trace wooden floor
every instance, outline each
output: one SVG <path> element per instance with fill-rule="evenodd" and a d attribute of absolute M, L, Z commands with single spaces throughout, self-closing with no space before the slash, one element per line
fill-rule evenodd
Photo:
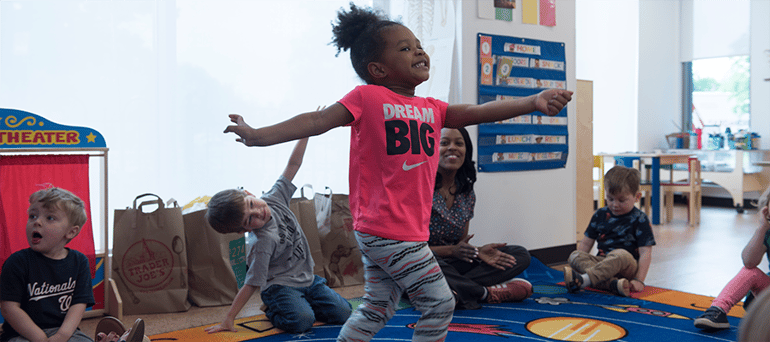
<path fill-rule="evenodd" d="M 668 224 L 653 227 L 657 243 L 653 250 L 653 259 L 646 283 L 650 285 L 716 297 L 724 286 L 738 271 L 742 267 L 741 252 L 758 226 L 757 209 L 748 209 L 740 215 L 733 208 L 704 207 L 701 213 L 701 225 L 689 228 L 685 223 L 686 213 L 686 206 L 678 205 L 674 217 L 683 219 L 675 220 Z M 764 256 L 759 268 L 768 271 L 768 261 Z"/>
<path fill-rule="evenodd" d="M 748 209 L 742 214 L 738 214 L 733 208 L 704 207 L 701 214 L 701 225 L 690 228 L 686 222 L 686 205 L 677 205 L 672 223 L 653 226 L 657 244 L 653 249 L 653 259 L 646 283 L 650 285 L 703 295 L 716 296 L 725 284 L 735 275 L 742 265 L 740 257 L 741 251 L 752 235 L 757 226 L 757 209 Z M 216 323 L 226 314 L 228 306 L 211 308 L 200 308 L 194 307 L 185 313 L 145 315 L 140 316 L 146 321 L 147 335 Z M 262 301 L 255 295 L 238 317 L 247 317 L 263 313 L 258 309 Z M 345 298 L 353 298 L 363 295 L 363 286 L 352 286 L 338 290 Z M 80 328 L 91 335 L 99 318 L 84 319 Z M 124 316 L 124 323 L 132 322 L 138 316 Z M 767 259 L 763 258 L 760 268 L 764 270 L 768 269 Z"/>

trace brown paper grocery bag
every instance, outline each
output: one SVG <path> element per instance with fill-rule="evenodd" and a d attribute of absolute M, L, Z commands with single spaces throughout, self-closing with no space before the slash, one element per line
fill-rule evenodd
<path fill-rule="evenodd" d="M 206 209 L 204 204 L 203 207 L 189 208 L 193 211 L 184 211 L 183 216 L 187 250 L 189 286 L 188 298 L 191 303 L 200 307 L 218 306 L 231 304 L 244 280 L 246 269 L 245 237 L 242 233 L 219 234 L 210 226 L 205 218 Z"/>
<path fill-rule="evenodd" d="M 187 311 L 190 307 L 187 297 L 188 293 L 187 276 L 187 252 L 181 208 L 174 202 L 172 207 L 165 207 L 162 199 L 155 194 L 144 194 L 136 197 L 132 208 L 114 211 L 113 274 L 123 301 L 124 314 L 130 315 Z M 145 205 L 149 208 L 158 207 L 153 211 L 144 213 Z M 151 198 L 138 206 L 137 202 L 142 198 Z"/>
<path fill-rule="evenodd" d="M 324 257 L 324 265 L 325 277 L 330 287 L 337 287 L 364 284 L 364 269 L 360 251 L 357 245 L 353 230 L 352 217 L 349 206 L 348 195 L 336 194 L 316 194 L 314 199 L 316 208 L 320 212 L 317 217 L 319 236 Z"/>
<path fill-rule="evenodd" d="M 311 195 L 313 193 L 311 185 L 307 184 L 301 188 L 301 197 L 297 198 L 292 198 L 290 202 L 290 209 L 296 217 L 305 235 L 309 245 L 314 263 L 313 274 L 323 277 L 325 276 L 323 266 L 324 262 L 324 258 L 319 238 L 316 216 L 314 200 L 306 198 L 304 194 L 304 189 L 309 187 Z"/>

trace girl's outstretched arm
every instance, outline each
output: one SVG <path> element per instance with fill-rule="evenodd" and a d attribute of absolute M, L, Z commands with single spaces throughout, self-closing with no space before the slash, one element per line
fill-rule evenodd
<path fill-rule="evenodd" d="M 248 146 L 268 146 L 307 137 L 321 134 L 333 128 L 346 125 L 353 121 L 353 116 L 345 107 L 338 103 L 336 103 L 326 108 L 321 110 L 300 114 L 277 124 L 260 128 L 253 128 L 246 123 L 242 116 L 235 114 L 229 114 L 230 119 L 235 125 L 227 126 L 223 133 L 233 132 L 239 136 L 236 141 L 241 142 Z"/>
<path fill-rule="evenodd" d="M 494 101 L 479 105 L 472 105 L 468 104 L 458 105 L 450 105 L 447 110 L 447 115 L 445 127 L 457 128 L 482 123 L 499 121 L 536 111 L 539 111 L 550 116 L 557 115 L 572 98 L 573 91 L 557 89 L 548 89 L 537 94 L 522 98 Z"/>
<path fill-rule="evenodd" d="M 742 252 L 742 258 L 745 268 L 751 268 L 756 267 L 761 261 L 763 256 L 767 251 L 767 250 L 764 244 L 764 238 L 767 231 L 770 230 L 770 223 L 767 218 L 770 217 L 770 212 L 767 206 L 764 206 L 758 213 L 757 218 L 759 222 L 759 226 L 748 243 L 744 248 Z"/>

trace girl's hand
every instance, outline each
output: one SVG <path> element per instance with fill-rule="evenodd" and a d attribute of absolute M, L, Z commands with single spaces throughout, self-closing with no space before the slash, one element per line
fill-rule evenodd
<path fill-rule="evenodd" d="M 758 214 L 760 223 L 759 225 L 759 229 L 766 231 L 770 229 L 770 210 L 767 205 L 761 209 L 760 210 Z"/>
<path fill-rule="evenodd" d="M 228 331 L 234 332 L 237 331 L 234 327 L 234 321 L 230 320 L 226 320 L 221 323 L 211 327 L 205 328 L 205 331 L 210 334 L 219 332 Z"/>
<path fill-rule="evenodd" d="M 235 125 L 230 125 L 225 128 L 224 133 L 233 132 L 239 136 L 235 141 L 240 142 L 248 146 L 253 146 L 252 136 L 254 129 L 246 123 L 242 116 L 237 114 L 230 114 L 229 117 L 231 122 L 235 123 Z"/>
<path fill-rule="evenodd" d="M 631 291 L 634 292 L 641 292 L 643 291 L 645 287 L 644 283 L 638 280 L 634 279 L 630 280 Z"/>
<path fill-rule="evenodd" d="M 564 108 L 571 99 L 573 92 L 560 89 L 549 89 L 541 92 L 535 97 L 535 107 L 537 111 L 544 113 L 549 116 L 555 116 Z"/>
<path fill-rule="evenodd" d="M 471 263 L 479 256 L 479 250 L 475 246 L 468 244 L 469 240 L 474 236 L 469 234 L 465 239 L 461 241 L 456 245 L 452 251 L 452 257 Z"/>
<path fill-rule="evenodd" d="M 479 257 L 481 260 L 489 265 L 501 270 L 512 267 L 516 264 L 516 259 L 512 256 L 499 250 L 498 248 L 506 246 L 504 242 L 484 245 L 479 252 Z"/>

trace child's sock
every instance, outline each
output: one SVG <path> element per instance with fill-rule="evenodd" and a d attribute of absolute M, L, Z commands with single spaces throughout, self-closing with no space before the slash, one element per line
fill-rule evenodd
<path fill-rule="evenodd" d="M 581 276 L 583 280 L 582 285 L 581 283 L 581 288 L 584 288 L 591 285 L 591 281 L 590 278 L 587 273 L 586 274 L 582 274 Z"/>

